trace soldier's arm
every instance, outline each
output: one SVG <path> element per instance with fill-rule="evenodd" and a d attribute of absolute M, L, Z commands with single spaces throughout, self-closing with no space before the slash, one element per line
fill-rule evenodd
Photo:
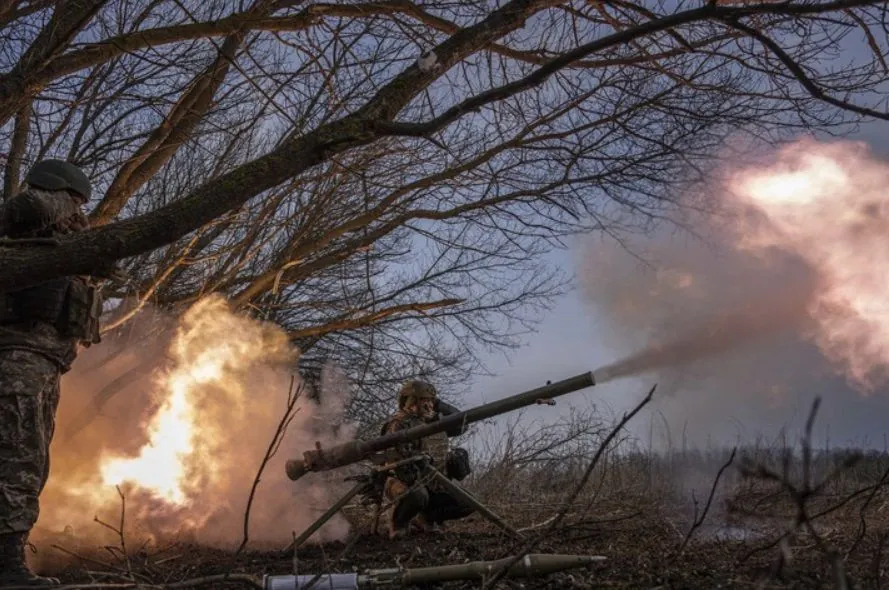
<path fill-rule="evenodd" d="M 397 460 L 409 458 L 416 454 L 416 449 L 413 443 L 408 442 L 395 446 L 391 450 L 390 460 Z M 383 434 L 390 434 L 402 430 L 408 429 L 409 425 L 403 420 L 393 419 L 383 428 Z"/>
<path fill-rule="evenodd" d="M 75 200 L 66 193 L 61 191 L 53 193 L 42 191 L 28 190 L 12 198 L 4 206 L 2 212 L 3 228 L 6 233 L 27 233 L 48 228 L 54 225 L 71 225 L 73 229 L 85 229 L 86 219 Z"/>
<path fill-rule="evenodd" d="M 436 398 L 435 403 L 434 410 L 444 417 L 460 412 L 458 408 L 440 399 Z M 468 429 L 468 424 L 464 423 L 458 423 L 445 431 L 448 437 L 453 437 L 461 435 Z"/>

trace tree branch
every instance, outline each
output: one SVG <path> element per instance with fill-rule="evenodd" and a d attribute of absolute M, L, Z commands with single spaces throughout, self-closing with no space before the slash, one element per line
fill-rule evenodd
<path fill-rule="evenodd" d="M 271 188 L 343 151 L 373 142 L 377 137 L 372 120 L 392 118 L 438 77 L 438 73 L 421 71 L 414 63 L 379 90 L 373 98 L 352 114 L 288 141 L 275 150 L 207 183 L 182 199 L 147 214 L 63 238 L 61 246 L 50 251 L 0 250 L 0 288 L 14 286 L 21 287 L 57 276 L 72 274 L 92 274 L 103 266 L 117 260 L 152 250 L 181 238 L 218 217 L 241 206 L 252 197 Z M 552 0 L 513 0 L 475 25 L 465 28 L 438 46 L 436 51 L 445 69 L 497 38 L 521 26 L 529 14 L 550 5 Z"/>

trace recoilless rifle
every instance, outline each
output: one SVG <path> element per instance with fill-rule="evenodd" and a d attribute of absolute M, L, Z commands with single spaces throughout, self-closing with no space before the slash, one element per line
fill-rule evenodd
<path fill-rule="evenodd" d="M 592 372 L 588 372 L 461 412 L 455 412 L 435 421 L 368 440 L 357 440 L 324 449 L 316 441 L 316 449 L 303 452 L 303 459 L 292 459 L 286 463 L 286 472 L 289 478 L 295 481 L 312 471 L 326 471 L 368 460 L 374 464 L 369 475 L 347 478 L 358 483 L 303 531 L 284 552 L 298 548 L 358 494 L 373 496 L 367 493 L 374 483 L 385 479 L 387 473 L 397 465 L 387 464 L 383 451 L 405 443 L 425 438 L 442 432 L 463 431 L 466 425 L 534 404 L 552 405 L 554 398 L 594 385 L 595 380 Z M 451 481 L 422 455 L 401 462 L 416 462 L 421 474 L 429 480 L 435 479 L 459 502 L 470 508 L 516 539 L 523 536 L 455 481 Z M 373 529 L 376 533 L 381 507 L 377 498 Z"/>
<path fill-rule="evenodd" d="M 285 466 L 287 476 L 295 482 L 309 472 L 326 471 L 342 467 L 372 458 L 376 454 L 402 444 L 425 438 L 448 430 L 459 425 L 467 425 L 534 404 L 547 404 L 554 398 L 595 385 L 595 380 L 592 372 L 588 372 L 554 383 L 549 383 L 544 386 L 443 417 L 439 420 L 365 441 L 356 440 L 324 449 L 316 441 L 316 449 L 304 451 L 302 459 L 290 459 Z"/>
<path fill-rule="evenodd" d="M 289 460 L 286 464 L 286 473 L 291 480 L 297 481 L 309 472 L 327 471 L 365 461 L 374 464 L 370 475 L 346 478 L 357 481 L 356 485 L 297 537 L 286 551 L 296 550 L 312 536 L 320 527 L 348 504 L 354 496 L 366 493 L 373 483 L 396 466 L 386 462 L 384 451 L 406 443 L 426 438 L 444 432 L 463 431 L 467 425 L 534 404 L 554 405 L 554 398 L 595 385 L 593 372 L 582 374 L 463 411 L 450 414 L 432 422 L 367 440 L 357 440 L 323 449 L 318 441 L 314 449 L 305 451 L 302 458 Z M 606 559 L 600 556 L 562 555 L 528 555 L 517 560 L 511 557 L 500 560 L 428 567 L 424 568 L 371 570 L 363 574 L 335 574 L 267 576 L 264 581 L 265 590 L 303 590 L 320 587 L 330 590 L 359 590 L 396 587 L 461 580 L 482 579 L 506 566 L 506 577 L 533 577 L 584 566 Z M 416 462 L 424 477 L 437 479 L 455 498 L 515 537 L 522 536 L 456 482 L 448 479 L 423 454 L 400 462 Z"/>

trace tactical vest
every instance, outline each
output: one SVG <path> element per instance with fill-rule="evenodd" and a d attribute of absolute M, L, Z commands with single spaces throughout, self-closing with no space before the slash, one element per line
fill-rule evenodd
<path fill-rule="evenodd" d="M 44 282 L 21 290 L 0 292 L 0 325 L 17 325 L 26 328 L 35 322 L 40 322 L 51 325 L 59 331 L 60 337 L 78 340 L 86 346 L 99 342 L 99 317 L 101 313 L 101 300 L 95 287 L 80 277 L 64 277 Z"/>
<path fill-rule="evenodd" d="M 448 436 L 444 431 L 439 433 L 423 438 L 422 443 L 423 452 L 429 455 L 432 459 L 436 468 L 444 472 L 447 459 L 449 448 Z"/>
<path fill-rule="evenodd" d="M 410 446 L 414 448 L 416 453 L 424 453 L 430 456 L 436 466 L 440 470 L 444 470 L 447 460 L 449 449 L 449 442 L 447 432 L 441 432 L 426 437 L 418 441 L 413 442 Z M 385 435 L 393 422 L 397 421 L 409 428 L 428 423 L 425 420 L 399 412 L 394 418 L 386 422 L 380 430 L 380 435 Z"/>

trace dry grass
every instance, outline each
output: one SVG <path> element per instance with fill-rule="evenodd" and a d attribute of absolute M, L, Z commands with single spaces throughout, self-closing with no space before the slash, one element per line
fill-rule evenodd
<path fill-rule="evenodd" d="M 842 449 L 814 451 L 806 441 L 791 448 L 758 444 L 738 449 L 731 462 L 732 449 L 675 449 L 662 453 L 646 452 L 628 436 L 612 440 L 570 506 L 564 504 L 589 466 L 590 458 L 612 429 L 592 416 L 579 414 L 558 425 L 535 431 L 512 431 L 482 449 L 473 474 L 463 483 L 484 502 L 528 537 L 546 532 L 536 551 L 606 555 L 609 560 L 588 570 L 571 572 L 524 583 L 524 588 L 618 587 L 629 588 L 880 588 L 889 583 L 883 564 L 883 552 L 889 538 L 889 453 Z M 307 546 L 298 552 L 300 572 L 349 571 L 401 566 L 410 567 L 504 557 L 521 549 L 523 545 L 506 537 L 477 515 L 455 524 L 445 536 L 418 536 L 394 544 L 368 534 L 369 513 L 350 509 L 354 537 L 346 543 Z M 290 573 L 294 560 L 279 552 L 247 551 L 233 559 L 231 552 L 182 545 L 174 554 L 129 556 L 129 580 L 173 581 L 227 572 L 253 575 Z M 83 559 L 70 561 L 60 574 L 68 582 L 97 582 L 96 565 Z M 516 581 L 502 580 L 501 587 L 518 587 Z M 124 556 L 118 556 L 114 569 L 121 570 Z M 565 517 L 549 530 L 560 511 Z M 461 587 L 479 587 L 477 581 Z"/>

